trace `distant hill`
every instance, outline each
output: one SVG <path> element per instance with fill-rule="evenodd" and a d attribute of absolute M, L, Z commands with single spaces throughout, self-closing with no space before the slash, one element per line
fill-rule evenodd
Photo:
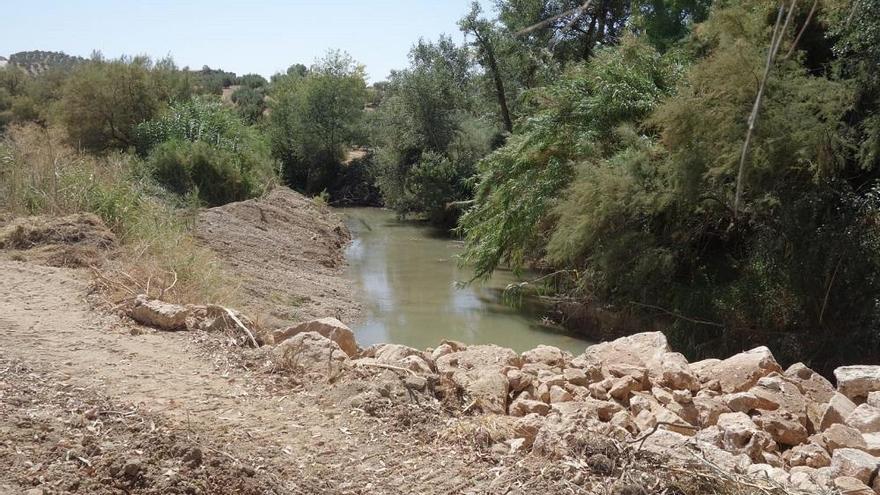
<path fill-rule="evenodd" d="M 52 68 L 69 69 L 76 65 L 85 61 L 82 57 L 68 55 L 62 52 L 34 50 L 19 52 L 9 55 L 8 59 L 0 57 L 2 60 L 6 60 L 7 64 L 17 66 L 32 75 L 40 73 Z M 0 65 L 6 65 L 1 61 Z"/>

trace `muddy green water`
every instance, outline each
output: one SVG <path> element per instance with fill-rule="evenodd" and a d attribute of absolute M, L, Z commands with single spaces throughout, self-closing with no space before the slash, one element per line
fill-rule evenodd
<path fill-rule="evenodd" d="M 455 282 L 471 279 L 471 272 L 458 266 L 456 256 L 461 252 L 462 243 L 420 223 L 398 220 L 392 211 L 375 208 L 345 208 L 337 210 L 344 216 L 354 238 L 346 252 L 349 263 L 348 275 L 355 283 L 365 304 L 365 318 L 353 327 L 358 341 L 363 345 L 382 342 L 397 343 L 419 348 L 436 347 L 442 339 L 451 339 L 473 344 L 492 343 L 522 351 L 544 344 L 556 346 L 579 355 L 590 342 L 568 335 L 560 329 L 542 324 L 540 314 L 534 309 L 515 309 L 502 303 L 502 293 L 507 284 L 516 280 L 510 271 L 497 273 L 490 281 L 459 288 Z"/>

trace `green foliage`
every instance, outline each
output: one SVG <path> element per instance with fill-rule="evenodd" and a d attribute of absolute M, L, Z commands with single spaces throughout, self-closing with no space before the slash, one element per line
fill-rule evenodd
<path fill-rule="evenodd" d="M 253 124 L 260 120 L 266 108 L 265 95 L 261 89 L 255 89 L 247 86 L 243 86 L 232 93 L 231 98 L 236 107 L 236 112 L 247 122 Z"/>
<path fill-rule="evenodd" d="M 460 227 L 468 242 L 464 258 L 474 265 L 478 276 L 486 276 L 502 263 L 508 263 L 518 270 L 527 261 L 543 255 L 547 235 L 553 230 L 554 220 L 550 213 L 559 196 L 575 175 L 575 163 L 592 161 L 607 156 L 620 146 L 619 138 L 613 131 L 618 125 L 645 117 L 663 96 L 670 93 L 681 67 L 673 56 L 661 56 L 648 46 L 631 37 L 620 46 L 601 51 L 590 64 L 574 67 L 556 84 L 530 95 L 540 109 L 524 121 L 504 146 L 479 163 L 479 179 L 475 205 L 461 218 Z"/>
<path fill-rule="evenodd" d="M 377 150 L 377 181 L 386 204 L 402 214 L 424 214 L 436 222 L 448 224 L 455 218 L 455 210 L 447 211 L 447 203 L 469 199 L 471 189 L 467 182 L 474 172 L 474 163 L 489 151 L 489 145 L 496 132 L 495 128 L 474 114 L 469 56 L 466 49 L 457 46 L 448 38 L 442 37 L 435 44 L 421 41 L 410 51 L 410 68 L 392 73 L 389 83 L 383 88 L 383 99 L 371 122 L 371 139 Z"/>
<path fill-rule="evenodd" d="M 273 155 L 282 163 L 284 177 L 288 184 L 312 194 L 322 191 L 330 185 L 338 171 L 346 149 L 352 145 L 357 138 L 367 94 L 363 66 L 359 65 L 347 54 L 332 50 L 306 72 L 294 70 L 290 74 L 274 78 L 271 94 L 269 132 Z"/>
<path fill-rule="evenodd" d="M 186 102 L 176 103 L 160 118 L 140 124 L 137 128 L 138 152 L 149 157 L 148 164 L 155 178 L 171 191 L 181 195 L 195 194 L 207 204 L 217 205 L 249 198 L 260 194 L 273 183 L 274 173 L 267 146 L 255 130 L 247 127 L 230 109 L 211 97 L 198 97 Z"/>
<path fill-rule="evenodd" d="M 174 193 L 183 195 L 194 191 L 202 201 L 212 206 L 243 200 L 260 194 L 265 190 L 260 175 L 266 173 L 266 164 L 254 153 L 240 153 L 212 145 L 204 141 L 183 141 L 173 140 L 161 144 L 151 153 L 148 164 L 156 179 Z"/>

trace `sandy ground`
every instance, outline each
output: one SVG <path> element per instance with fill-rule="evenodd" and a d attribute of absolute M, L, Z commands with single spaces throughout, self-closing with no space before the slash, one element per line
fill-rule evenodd
<path fill-rule="evenodd" d="M 258 363 L 262 356 L 256 351 L 217 349 L 212 336 L 185 333 L 161 333 L 137 327 L 123 320 L 94 313 L 87 301 L 89 282 L 82 271 L 36 266 L 18 262 L 0 262 L 0 427 L 0 464 L 13 468 L 0 470 L 0 487 L 13 494 L 38 485 L 46 493 L 65 492 L 72 486 L 90 486 L 82 493 L 298 493 L 481 493 L 495 464 L 477 450 L 435 443 L 437 426 L 444 424 L 441 412 L 415 404 L 396 404 L 376 416 L 351 408 L 345 401 L 372 381 L 397 380 L 395 376 L 348 376 L 331 385 L 324 381 L 297 383 L 279 375 L 249 369 L 245 362 Z M 231 476 L 235 479 L 256 477 L 262 489 L 251 492 L 233 485 L 193 491 L 186 489 L 214 476 Z M 186 450 L 196 445 L 221 462 L 215 467 L 206 462 L 190 470 L 185 462 Z M 113 476 L 112 467 L 142 458 L 139 474 Z M 161 424 L 122 433 L 112 426 L 112 419 L 138 425 Z M 107 446 L 93 451 L 83 448 L 83 438 L 90 435 Z M 183 447 L 145 451 L 144 446 L 175 445 L 182 438 Z M 235 357 L 242 352 L 256 353 L 242 361 Z M 171 477 L 180 482 L 169 486 Z"/>

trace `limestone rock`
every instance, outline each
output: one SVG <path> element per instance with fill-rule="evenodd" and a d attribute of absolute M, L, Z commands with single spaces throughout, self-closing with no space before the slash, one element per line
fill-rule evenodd
<path fill-rule="evenodd" d="M 778 411 L 766 411 L 753 418 L 754 422 L 765 431 L 770 434 L 775 442 L 782 445 L 793 446 L 803 443 L 808 437 L 808 433 L 804 425 L 793 415 L 789 411 L 780 410 Z"/>
<path fill-rule="evenodd" d="M 641 390 L 641 385 L 634 377 L 627 375 L 616 379 L 613 383 L 611 388 L 608 393 L 612 397 L 622 401 L 626 401 L 632 392 Z"/>
<path fill-rule="evenodd" d="M 856 365 L 839 367 L 833 371 L 837 382 L 837 390 L 851 400 L 858 403 L 865 402 L 869 393 L 873 391 L 880 391 L 880 366 L 874 365 Z"/>
<path fill-rule="evenodd" d="M 673 352 L 666 352 L 660 354 L 654 359 L 647 363 L 649 375 L 652 382 L 666 387 L 672 390 L 688 390 L 694 392 L 700 391 L 700 379 L 690 370 L 687 359 L 682 354 Z"/>
<path fill-rule="evenodd" d="M 306 332 L 316 332 L 333 341 L 350 357 L 354 356 L 359 352 L 353 331 L 337 319 L 332 317 L 326 317 L 301 323 L 297 325 L 274 331 L 273 336 L 275 344 L 279 344 L 295 335 Z"/>
<path fill-rule="evenodd" d="M 698 413 L 698 426 L 705 428 L 716 424 L 719 416 L 722 414 L 732 412 L 721 400 L 709 397 L 699 395 L 693 398 L 693 403 Z"/>
<path fill-rule="evenodd" d="M 824 409 L 819 429 L 824 430 L 834 424 L 840 423 L 844 424 L 848 416 L 855 410 L 856 406 L 852 401 L 845 396 L 839 393 L 835 393 Z"/>
<path fill-rule="evenodd" d="M 513 350 L 493 345 L 475 345 L 463 350 L 441 356 L 435 363 L 438 371 L 442 375 L 452 379 L 483 412 L 499 414 L 505 414 L 507 410 L 507 400 L 509 389 L 508 378 L 502 373 L 507 366 L 518 366 L 520 361 L 519 357 Z"/>
<path fill-rule="evenodd" d="M 867 404 L 861 404 L 854 409 L 847 417 L 845 421 L 847 425 L 852 427 L 863 433 L 873 433 L 880 432 L 880 409 Z"/>
<path fill-rule="evenodd" d="M 875 471 L 880 463 L 880 459 L 869 454 L 863 451 L 849 448 L 843 448 L 836 450 L 832 453 L 831 467 L 836 476 L 847 476 L 855 478 L 864 483 L 869 483 Z"/>
<path fill-rule="evenodd" d="M 802 426 L 807 426 L 806 404 L 807 402 L 797 385 L 778 375 L 762 377 L 749 391 L 756 397 L 759 409 L 772 410 L 780 410 L 793 416 Z"/>
<path fill-rule="evenodd" d="M 710 375 L 712 374 L 706 372 L 721 361 L 720 359 L 713 358 L 694 362 L 689 364 L 688 366 L 691 372 L 695 374 L 702 382 L 709 382 L 718 378 Z"/>
<path fill-rule="evenodd" d="M 190 313 L 186 307 L 174 304 L 163 302 L 156 299 L 150 299 L 145 295 L 138 295 L 135 300 L 134 304 L 129 313 L 131 318 L 141 324 L 168 331 L 177 330 L 181 330 L 186 328 L 186 320 Z"/>
<path fill-rule="evenodd" d="M 727 394 L 722 396 L 722 400 L 728 408 L 729 408 L 734 412 L 740 412 L 747 413 L 758 408 L 759 401 L 756 396 L 750 392 L 738 392 L 736 393 Z"/>
<path fill-rule="evenodd" d="M 571 354 L 553 346 L 540 345 L 535 348 L 525 352 L 522 355 L 522 361 L 525 363 L 538 363 L 547 365 L 551 367 L 564 367 L 572 358 Z"/>
<path fill-rule="evenodd" d="M 549 401 L 552 405 L 554 403 L 567 402 L 571 401 L 573 398 L 571 394 L 563 388 L 557 385 L 550 386 L 549 395 Z"/>
<path fill-rule="evenodd" d="M 880 456 L 880 433 L 867 433 L 862 435 L 863 440 L 865 445 L 861 449 L 875 456 Z"/>
<path fill-rule="evenodd" d="M 348 360 L 348 355 L 333 341 L 316 332 L 305 332 L 296 335 L 276 346 L 272 352 L 273 358 L 279 367 L 292 371 L 308 373 L 332 373 L 338 370 L 344 362 Z"/>
<path fill-rule="evenodd" d="M 508 379 L 510 390 L 513 392 L 519 392 L 527 389 L 532 384 L 533 380 L 532 375 L 523 372 L 519 369 L 515 368 L 511 368 L 506 371 L 506 375 Z"/>
<path fill-rule="evenodd" d="M 768 348 L 762 346 L 733 356 L 717 363 L 706 366 L 701 373 L 720 381 L 722 392 L 726 394 L 745 391 L 754 386 L 759 379 L 773 372 L 781 372 L 782 370 Z"/>
<path fill-rule="evenodd" d="M 620 338 L 613 341 L 593 345 L 587 348 L 582 356 L 577 359 L 580 368 L 586 365 L 595 365 L 600 366 L 611 363 L 644 367 L 649 362 L 663 354 L 671 351 L 666 338 L 661 332 L 647 332 Z"/>
<path fill-rule="evenodd" d="M 540 401 L 516 398 L 510 405 L 509 408 L 511 416 L 523 417 L 533 413 L 541 416 L 545 416 L 550 411 L 550 407 L 546 402 Z"/>
<path fill-rule="evenodd" d="M 835 487 L 840 495 L 875 495 L 874 490 L 869 487 L 859 479 L 849 476 L 841 476 L 834 479 L 833 483 Z"/>
<path fill-rule="evenodd" d="M 585 371 L 579 368 L 566 368 L 563 372 L 563 376 L 566 381 L 574 385 L 582 386 L 586 387 L 592 382 Z"/>
<path fill-rule="evenodd" d="M 743 412 L 721 414 L 718 419 L 717 425 L 722 435 L 722 445 L 724 449 L 734 453 L 742 453 L 747 455 L 752 459 L 759 462 L 763 459 L 763 452 L 768 451 L 773 451 L 776 447 L 770 435 L 762 430 Z"/>
<path fill-rule="evenodd" d="M 836 423 L 815 437 L 818 442 L 822 445 L 830 452 L 843 448 L 866 449 L 866 443 L 862 434 L 857 430 L 844 424 Z"/>
<path fill-rule="evenodd" d="M 785 453 L 786 458 L 791 466 L 807 466 L 813 468 L 819 468 L 829 466 L 831 462 L 831 458 L 827 451 L 822 447 L 814 443 L 806 443 L 808 444 L 799 445 L 792 448 Z"/>
<path fill-rule="evenodd" d="M 873 391 L 868 394 L 866 403 L 872 406 L 880 408 L 880 391 Z"/>

